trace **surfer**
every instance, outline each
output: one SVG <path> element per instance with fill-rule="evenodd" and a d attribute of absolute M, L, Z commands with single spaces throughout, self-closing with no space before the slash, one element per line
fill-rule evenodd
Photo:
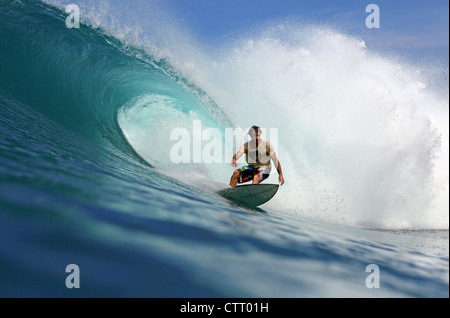
<path fill-rule="evenodd" d="M 252 126 L 248 132 L 252 140 L 242 145 L 238 151 L 233 157 L 231 165 L 237 168 L 237 161 L 244 153 L 246 156 L 246 160 L 248 164 L 240 169 L 235 170 L 230 180 L 230 186 L 234 187 L 239 183 L 243 183 L 252 180 L 252 184 L 257 184 L 269 177 L 271 169 L 271 161 L 272 159 L 279 175 L 279 182 L 282 186 L 284 183 L 284 178 L 282 172 L 281 165 L 272 146 L 269 142 L 260 138 L 261 131 L 259 126 Z"/>

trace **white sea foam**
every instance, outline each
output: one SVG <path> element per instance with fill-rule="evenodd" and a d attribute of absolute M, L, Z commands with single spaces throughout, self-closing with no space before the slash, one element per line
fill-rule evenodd
<path fill-rule="evenodd" d="M 253 124 L 279 128 L 279 155 L 285 174 L 286 184 L 275 198 L 266 205 L 269 209 L 298 214 L 311 218 L 351 225 L 386 228 L 448 228 L 448 99 L 428 89 L 420 74 L 420 66 L 412 66 L 400 61 L 384 57 L 368 50 L 361 40 L 324 27 L 290 25 L 266 32 L 239 42 L 222 56 L 223 60 L 212 68 L 210 77 L 197 79 L 216 100 L 238 118 L 241 126 Z"/>

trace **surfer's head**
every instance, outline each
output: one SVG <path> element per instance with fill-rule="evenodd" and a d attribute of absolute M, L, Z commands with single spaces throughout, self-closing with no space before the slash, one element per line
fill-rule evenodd
<path fill-rule="evenodd" d="M 259 140 L 260 134 L 261 134 L 261 130 L 259 126 L 254 125 L 249 129 L 248 134 L 253 140 Z"/>

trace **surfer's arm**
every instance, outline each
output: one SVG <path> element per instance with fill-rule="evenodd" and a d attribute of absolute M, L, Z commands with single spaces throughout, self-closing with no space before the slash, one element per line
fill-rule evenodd
<path fill-rule="evenodd" d="M 284 183 L 284 179 L 282 171 L 281 165 L 277 157 L 275 152 L 274 151 L 271 155 L 271 158 L 273 161 L 279 175 L 279 181 L 282 186 Z"/>
<path fill-rule="evenodd" d="M 234 156 L 233 156 L 231 165 L 234 167 L 238 166 L 237 165 L 237 161 L 243 154 L 243 152 L 239 150 Z"/>

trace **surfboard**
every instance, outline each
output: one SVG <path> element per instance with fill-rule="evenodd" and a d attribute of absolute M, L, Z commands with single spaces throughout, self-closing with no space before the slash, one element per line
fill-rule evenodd
<path fill-rule="evenodd" d="M 225 189 L 218 192 L 221 196 L 232 201 L 249 206 L 258 206 L 263 204 L 269 201 L 277 193 L 279 186 L 278 184 L 248 184 Z"/>

